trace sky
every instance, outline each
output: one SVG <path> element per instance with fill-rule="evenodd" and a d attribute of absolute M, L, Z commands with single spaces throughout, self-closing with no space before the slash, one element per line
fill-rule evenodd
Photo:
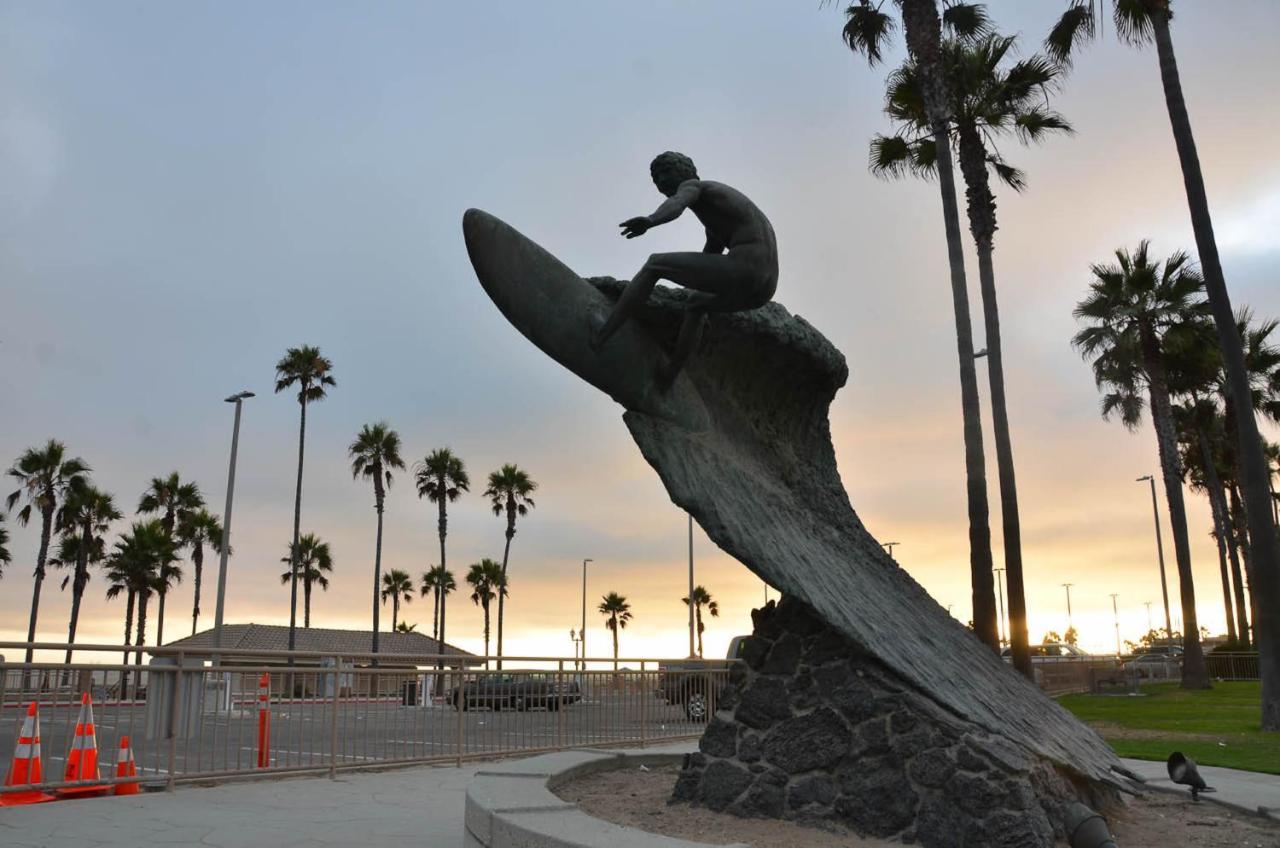
<path fill-rule="evenodd" d="M 479 287 L 466 257 L 459 220 L 472 205 L 504 218 L 584 275 L 631 276 L 651 251 L 699 249 L 702 236 L 690 215 L 632 242 L 618 237 L 616 223 L 657 207 L 647 163 L 669 148 L 692 155 L 703 177 L 740 187 L 772 218 L 781 251 L 780 303 L 811 321 L 847 355 L 851 377 L 830 411 L 840 471 L 858 515 L 914 578 L 961 621 L 969 619 L 967 522 L 954 327 L 936 185 L 874 178 L 866 168 L 868 139 L 889 127 L 881 111 L 885 66 L 869 69 L 840 42 L 840 4 L 748 2 L 531 3 L 64 2 L 0 2 L 0 463 L 52 437 L 86 460 L 129 517 L 149 479 L 177 469 L 222 512 L 232 417 L 224 396 L 248 388 L 240 445 L 226 621 L 288 623 L 288 589 L 280 580 L 292 519 L 299 408 L 293 394 L 273 394 L 274 364 L 289 346 L 316 344 L 333 360 L 337 386 L 308 412 L 302 528 L 330 542 L 336 563 L 331 588 L 312 599 L 315 626 L 370 627 L 375 521 L 371 485 L 351 478 L 346 448 L 364 423 L 385 420 L 401 434 L 407 461 L 448 445 L 467 462 L 474 488 L 450 510 L 449 560 L 460 581 L 468 563 L 502 556 L 504 525 L 481 495 L 488 472 L 515 461 L 537 481 L 536 508 L 519 522 L 511 550 L 507 653 L 572 657 L 569 629 L 580 625 L 582 558 L 588 558 L 588 653 L 607 654 L 609 636 L 593 606 L 610 590 L 628 596 L 635 618 L 620 637 L 624 656 L 685 654 L 686 522 L 630 439 L 616 404 L 544 356 L 507 324 Z M 1052 102 L 1078 131 L 1034 149 L 1001 148 L 1030 178 L 1024 195 L 1000 190 L 996 262 L 1032 637 L 1067 627 L 1065 582 L 1084 648 L 1114 650 L 1113 592 L 1122 638 L 1134 639 L 1162 616 L 1149 491 L 1134 478 L 1158 471 L 1153 432 L 1102 421 L 1090 370 L 1069 344 L 1091 264 L 1148 237 L 1157 256 L 1194 246 L 1154 52 L 1121 46 L 1108 26 Z M 1181 0 L 1172 30 L 1233 302 L 1279 317 L 1280 165 L 1257 152 L 1277 136 L 1280 6 L 1269 0 L 1236 0 L 1228 17 L 1206 0 Z M 696 530 L 696 577 L 720 603 L 705 635 L 708 656 L 750 628 L 749 609 L 776 594 Z M 435 511 L 400 473 L 387 500 L 383 566 L 419 574 L 438 560 Z M 0 640 L 25 639 L 38 532 L 10 521 L 12 561 L 0 581 Z M 1198 617 L 1214 634 L 1224 631 L 1224 612 L 1206 502 L 1188 492 Z M 78 640 L 119 644 L 124 612 L 95 574 L 85 599 Z M 1031 54 L 1062 4 L 996 1 L 989 11 Z M 483 647 L 481 612 L 459 591 L 448 603 L 448 641 L 476 652 Z M 38 638 L 64 641 L 71 600 L 56 572 L 44 584 Z M 169 597 L 166 640 L 191 631 L 191 567 Z M 991 499 L 998 504 L 985 368 L 979 364 Z M 430 633 L 431 602 L 418 598 L 401 615 Z M 211 625 L 216 565 L 205 567 L 202 628 Z M 1180 614 L 1167 515 L 1162 516 L 1176 626 Z M 975 260 L 968 252 L 977 346 L 983 347 Z M 992 508 L 992 538 L 1002 561 L 998 508 Z"/>

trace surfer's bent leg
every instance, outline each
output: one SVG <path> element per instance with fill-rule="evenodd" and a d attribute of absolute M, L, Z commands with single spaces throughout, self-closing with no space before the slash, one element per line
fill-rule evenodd
<path fill-rule="evenodd" d="M 652 255 L 624 290 L 608 318 L 594 333 L 591 342 L 592 349 L 599 349 L 649 296 L 659 279 L 665 279 L 685 287 L 715 294 L 730 294 L 743 285 L 742 264 L 725 255 L 687 252 Z"/>

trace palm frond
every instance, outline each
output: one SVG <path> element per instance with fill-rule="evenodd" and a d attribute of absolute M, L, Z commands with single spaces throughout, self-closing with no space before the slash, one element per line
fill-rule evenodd
<path fill-rule="evenodd" d="M 1096 18 L 1090 0 L 1075 0 L 1053 27 L 1044 41 L 1045 51 L 1053 60 L 1064 67 L 1070 67 L 1076 53 L 1084 43 L 1093 39 L 1096 34 Z"/>
<path fill-rule="evenodd" d="M 874 4 L 867 0 L 859 0 L 845 9 L 846 22 L 842 30 L 842 37 L 845 43 L 852 51 L 866 56 L 868 64 L 873 67 L 882 60 L 882 52 L 888 39 L 896 28 L 896 22 L 893 17 L 882 11 L 881 4 Z"/>

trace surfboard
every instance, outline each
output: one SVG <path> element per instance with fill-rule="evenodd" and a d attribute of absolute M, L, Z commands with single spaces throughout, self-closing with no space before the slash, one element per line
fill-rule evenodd
<path fill-rule="evenodd" d="M 662 387 L 659 372 L 668 357 L 660 345 L 633 320 L 622 326 L 597 352 L 588 347 L 594 319 L 598 325 L 613 307 L 605 296 L 548 251 L 500 219 L 479 209 L 468 209 L 463 217 L 463 231 L 469 257 L 481 286 L 509 322 L 543 352 L 629 410 L 642 412 L 699 432 L 707 428 L 707 411 L 693 383 L 681 372 L 667 389 Z"/>

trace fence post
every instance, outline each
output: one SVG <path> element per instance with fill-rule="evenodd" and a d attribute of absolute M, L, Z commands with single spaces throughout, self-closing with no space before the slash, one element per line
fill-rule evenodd
<path fill-rule="evenodd" d="M 568 703 L 566 695 L 567 691 L 564 685 L 564 660 L 560 659 L 558 665 L 556 682 L 557 712 L 556 747 L 560 749 L 564 749 L 564 731 L 565 713 Z"/>
<path fill-rule="evenodd" d="M 646 670 L 645 668 L 646 664 L 642 659 L 638 679 L 639 687 L 638 685 L 640 704 L 639 710 L 640 730 L 640 744 L 642 748 L 646 746 L 647 737 L 646 720 L 646 705 L 648 692 Z"/>
<path fill-rule="evenodd" d="M 466 696 L 466 665 L 464 659 L 460 667 L 458 691 L 455 703 L 455 707 L 457 714 L 456 739 L 456 763 L 460 768 L 463 760 L 465 728 L 464 713 L 467 705 Z"/>
<path fill-rule="evenodd" d="M 335 664 L 333 674 L 333 688 L 331 702 L 332 711 L 330 733 L 331 737 L 330 778 L 335 780 L 336 774 L 338 735 L 338 721 L 339 695 L 341 687 L 341 656 L 334 656 Z"/>
<path fill-rule="evenodd" d="M 181 687 L 181 670 L 184 658 L 184 652 L 180 650 L 177 655 L 177 662 L 173 669 L 170 685 L 171 698 L 167 732 L 168 740 L 168 755 L 166 791 L 171 792 L 175 788 L 174 771 L 176 763 L 176 746 L 177 736 L 175 731 L 180 700 L 182 696 Z"/>

